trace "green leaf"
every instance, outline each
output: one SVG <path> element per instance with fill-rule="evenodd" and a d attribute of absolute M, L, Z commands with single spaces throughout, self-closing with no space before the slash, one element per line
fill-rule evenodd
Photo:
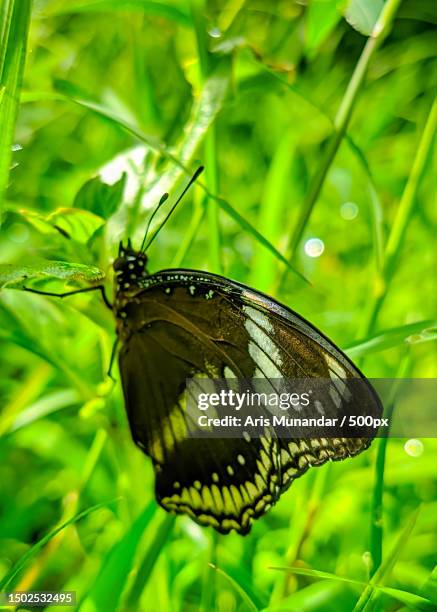
<path fill-rule="evenodd" d="M 49 363 L 58 371 L 63 373 L 70 383 L 80 394 L 83 401 L 87 401 L 95 397 L 95 389 L 77 370 L 77 362 L 68 356 L 59 353 L 56 346 L 51 340 L 59 327 L 59 322 L 54 319 L 52 312 L 52 306 L 47 300 L 43 300 L 44 304 L 39 306 L 39 311 L 48 315 L 53 326 L 47 335 L 38 334 L 38 325 L 35 329 L 29 316 L 31 301 L 24 299 L 17 299 L 23 297 L 29 298 L 29 294 L 22 296 L 15 295 L 10 290 L 0 301 L 0 313 L 3 323 L 0 327 L 0 338 L 21 347 Z M 0 432 L 8 428 L 9 424 L 3 422 L 0 426 Z"/>
<path fill-rule="evenodd" d="M 30 223 L 39 231 L 44 234 L 51 233 L 55 233 L 60 234 L 66 238 L 82 244 L 86 244 L 96 231 L 106 223 L 103 218 L 87 210 L 81 210 L 77 208 L 58 208 L 53 212 L 46 216 L 27 210 L 21 210 L 20 212 L 25 218 Z"/>
<path fill-rule="evenodd" d="M 225 97 L 229 82 L 229 75 L 227 71 L 225 62 L 220 69 L 209 78 L 205 83 L 193 105 L 190 117 L 182 132 L 182 137 L 171 151 L 164 145 L 148 138 L 139 128 L 134 128 L 123 123 L 119 124 L 133 134 L 139 139 L 167 159 L 168 163 L 160 167 L 159 175 L 147 177 L 150 185 L 141 197 L 141 202 L 134 225 L 135 230 L 131 236 L 134 243 L 141 242 L 146 218 L 164 193 L 168 192 L 173 195 L 182 178 L 191 178 L 192 172 L 188 168 L 208 130 L 221 108 Z M 115 231 L 108 232 L 112 245 L 117 244 L 125 232 L 126 220 L 119 219 L 126 214 L 126 210 L 120 209 L 113 222 Z M 150 229 L 151 233 L 160 224 L 166 213 L 163 209 Z M 200 179 L 196 184 L 208 191 Z M 218 197 L 213 194 L 207 193 L 211 197 Z M 116 121 L 113 114 L 111 119 Z"/>
<path fill-rule="evenodd" d="M 427 320 L 411 324 L 390 329 L 347 346 L 345 350 L 350 357 L 354 358 L 381 351 L 408 343 L 414 344 L 437 339 L 437 321 Z"/>
<path fill-rule="evenodd" d="M 366 36 L 370 36 L 381 12 L 384 5 L 383 0 L 350 0 L 344 14 L 346 21 L 357 31 Z"/>
<path fill-rule="evenodd" d="M 307 7 L 306 16 L 306 44 L 308 52 L 314 51 L 329 35 L 341 18 L 341 14 L 338 8 L 339 0 L 312 0 Z"/>
<path fill-rule="evenodd" d="M 217 69 L 205 83 L 200 92 L 193 106 L 190 117 L 182 132 L 182 137 L 176 145 L 171 149 L 157 139 L 146 134 L 138 125 L 108 106 L 84 97 L 83 92 L 75 85 L 69 82 L 63 81 L 61 85 L 65 98 L 95 113 L 103 119 L 126 132 L 161 155 L 174 165 L 168 168 L 162 168 L 152 188 L 147 190 L 142 200 L 141 205 L 143 214 L 155 206 L 164 192 L 171 192 L 174 187 L 183 176 L 191 177 L 192 172 L 187 167 L 194 156 L 208 129 L 222 106 L 229 82 L 228 60 L 224 59 L 219 65 Z M 134 241 L 142 238 L 142 228 L 138 227 L 138 235 L 132 237 Z M 115 235 L 112 240 L 116 243 L 120 240 L 120 235 Z M 144 218 L 139 218 L 137 226 L 140 226 Z"/>
<path fill-rule="evenodd" d="M 367 186 L 370 202 L 370 216 L 372 227 L 373 246 L 374 250 L 376 267 L 378 273 L 382 273 L 383 265 L 384 241 L 384 222 L 383 207 L 378 194 L 370 166 L 365 154 L 347 133 L 345 138 L 353 154 L 355 155 L 363 170 L 367 180 Z"/>
<path fill-rule="evenodd" d="M 200 93 L 199 101 L 194 105 L 191 117 L 184 130 L 184 138 L 175 148 L 176 154 L 172 153 L 166 146 L 145 135 L 138 126 L 131 125 L 125 119 L 120 117 L 112 110 L 92 101 L 76 98 L 70 98 L 77 103 L 95 112 L 126 130 L 143 142 L 167 157 L 174 165 L 160 174 L 160 178 L 144 196 L 141 207 L 144 212 L 156 205 L 163 193 L 171 191 L 182 176 L 192 174 L 185 168 L 195 154 L 198 147 L 212 122 L 221 108 L 228 85 L 229 79 L 226 59 L 206 82 Z M 248 232 L 286 266 L 307 282 L 309 281 L 289 263 L 287 259 L 225 200 L 212 193 L 199 181 L 199 185 L 203 186 L 209 197 L 218 202 L 219 206 L 237 222 L 244 230 Z M 140 218 L 136 224 L 137 232 L 132 237 L 134 242 L 141 241 L 142 237 L 144 219 Z M 110 233 L 112 244 L 118 243 L 124 232 Z M 156 217 L 156 226 L 160 223 L 162 217 Z M 120 229 L 122 224 L 117 224 Z"/>
<path fill-rule="evenodd" d="M 83 602 L 77 608 L 83 612 L 101 610 L 116 610 L 127 579 L 132 569 L 137 548 L 142 535 L 152 519 L 157 509 L 157 504 L 153 500 L 143 511 L 123 537 L 116 543 L 104 559 L 101 569 L 94 583 Z"/>
<path fill-rule="evenodd" d="M 429 577 L 425 583 L 422 587 L 420 591 L 422 595 L 428 597 L 437 605 L 437 565 L 436 565 L 429 576 Z"/>
<path fill-rule="evenodd" d="M 118 181 L 111 185 L 102 182 L 99 177 L 94 177 L 83 184 L 76 195 L 73 206 L 78 209 L 89 211 L 104 219 L 108 219 L 117 209 L 122 201 L 126 180 L 126 173 Z"/>
<path fill-rule="evenodd" d="M 415 526 L 416 524 L 420 509 L 420 506 L 411 516 L 388 554 L 386 554 L 383 561 L 362 593 L 352 612 L 361 612 L 378 596 L 378 592 L 384 581 L 388 579 Z"/>
<path fill-rule="evenodd" d="M 104 279 L 104 273 L 95 267 L 77 263 L 72 263 L 60 261 L 50 261 L 32 266 L 7 264 L 0 264 L 0 287 L 8 285 L 15 285 L 32 280 L 39 279 L 58 279 L 66 281 L 77 280 L 88 282 L 94 282 Z"/>
<path fill-rule="evenodd" d="M 367 587 L 369 583 L 337 575 L 327 572 L 311 569 L 292 567 L 273 567 L 270 569 L 285 571 L 293 574 L 311 577 L 320 580 L 332 580 L 332 581 Z M 381 586 L 375 583 L 374 588 L 398 600 L 407 605 L 426 606 L 431 605 L 431 603 L 427 598 L 396 588 Z M 427 607 L 422 609 L 428 609 Z"/>
<path fill-rule="evenodd" d="M 284 206 L 289 200 L 287 187 L 290 175 L 292 160 L 296 150 L 295 139 L 295 129 L 293 125 L 293 128 L 285 132 L 276 149 L 266 177 L 258 214 L 257 227 L 263 228 L 263 236 L 274 244 L 280 238 L 282 227 Z M 271 287 L 277 268 L 276 257 L 272 258 L 271 254 L 266 250 L 257 250 L 252 262 L 252 271 L 248 284 L 264 291 L 268 291 Z"/>
<path fill-rule="evenodd" d="M 50 12 L 50 14 L 92 13 L 98 12 L 140 11 L 148 14 L 166 18 L 187 26 L 191 25 L 191 21 L 189 15 L 185 10 L 181 3 L 168 3 L 143 0 L 87 0 L 80 2 L 73 3 L 69 5 L 63 0 L 62 4 Z"/>
<path fill-rule="evenodd" d="M 283 567 L 275 566 L 270 569 L 288 572 L 293 574 L 311 577 L 320 580 L 330 580 L 358 585 L 363 586 L 367 586 L 365 582 L 341 576 L 327 572 L 308 568 L 288 567 Z"/>
<path fill-rule="evenodd" d="M 28 31 L 31 11 L 31 0 L 10 0 L 3 3 L 1 14 L 2 19 L 1 28 L 2 36 L 0 50 L 0 191 L 0 213 L 2 208 L 4 194 L 7 187 L 11 162 L 14 133 L 25 61 Z"/>
<path fill-rule="evenodd" d="M 5 590 L 10 585 L 25 566 L 49 541 L 68 526 L 77 522 L 99 509 L 109 506 L 108 503 L 101 503 L 90 507 L 86 510 L 79 513 L 62 523 L 57 527 L 52 530 L 31 547 L 14 565 L 10 571 L 0 580 L 0 591 Z"/>
<path fill-rule="evenodd" d="M 139 609 L 138 602 L 144 589 L 148 583 L 151 574 L 157 560 L 167 541 L 171 537 L 176 517 L 173 515 L 166 515 L 162 523 L 156 531 L 139 568 L 127 600 L 128 606 L 131 610 Z"/>
<path fill-rule="evenodd" d="M 81 398 L 75 389 L 63 389 L 65 390 L 56 391 L 49 393 L 20 412 L 13 421 L 9 428 L 9 432 L 14 432 L 54 412 L 73 405 L 79 402 Z"/>
<path fill-rule="evenodd" d="M 410 609 L 419 610 L 435 610 L 433 603 L 428 599 L 412 593 L 402 590 L 394 588 L 388 587 L 378 587 L 378 590 L 408 606 Z"/>
<path fill-rule="evenodd" d="M 259 609 L 248 592 L 240 582 L 229 574 L 228 573 L 212 564 L 210 564 L 211 568 L 226 579 L 233 588 L 239 594 L 249 610 L 253 612 L 258 612 Z"/>

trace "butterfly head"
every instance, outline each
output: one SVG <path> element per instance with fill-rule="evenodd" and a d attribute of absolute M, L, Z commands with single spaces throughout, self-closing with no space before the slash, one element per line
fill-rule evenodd
<path fill-rule="evenodd" d="M 137 287 L 141 285 L 141 280 L 148 276 L 147 267 L 148 258 L 144 252 L 133 249 L 129 238 L 126 246 L 120 241 L 118 255 L 113 264 L 113 267 L 116 278 L 117 290 L 126 290 Z"/>

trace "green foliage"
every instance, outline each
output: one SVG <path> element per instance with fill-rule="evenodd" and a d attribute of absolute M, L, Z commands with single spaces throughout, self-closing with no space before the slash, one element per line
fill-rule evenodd
<path fill-rule="evenodd" d="M 117 609 L 123 588 L 133 564 L 136 550 L 142 535 L 147 528 L 156 511 L 156 504 L 152 502 L 143 511 L 130 528 L 109 552 L 95 581 L 88 593 L 86 598 L 81 604 L 78 609 L 85 611 Z"/>
<path fill-rule="evenodd" d="M 94 267 L 60 261 L 52 261 L 48 262 L 44 262 L 39 265 L 28 266 L 24 265 L 20 266 L 9 264 L 0 264 L 0 286 L 14 285 L 29 280 L 44 278 L 49 279 L 75 280 L 89 282 L 101 280 L 103 276 L 102 272 Z"/>
<path fill-rule="evenodd" d="M 370 36 L 381 12 L 384 4 L 383 0 L 350 0 L 345 11 L 345 18 L 355 29 L 366 36 Z"/>
<path fill-rule="evenodd" d="M 0 580 L 3 589 L 76 590 L 81 609 L 106 610 L 168 610 L 296 610 L 309 611 L 429 609 L 436 606 L 436 440 L 423 439 L 424 453 L 414 458 L 404 450 L 404 440 L 380 440 L 355 459 L 317 468 L 298 479 L 268 515 L 256 522 L 249 537 L 219 536 L 185 518 L 166 515 L 154 502 L 152 466 L 131 442 L 119 383 L 106 376 L 114 337 L 114 317 L 94 292 L 61 300 L 19 291 L 23 286 L 57 293 L 105 282 L 110 296 L 112 262 L 120 240 L 129 237 L 139 247 L 151 212 L 165 191 L 171 195 L 152 225 L 155 230 L 198 165 L 206 169 L 148 252 L 150 271 L 177 265 L 219 272 L 271 294 L 320 327 L 372 377 L 436 377 L 435 249 L 433 161 L 436 124 L 434 14 L 428 2 L 396 1 L 243 2 L 239 0 L 117 1 L 37 0 L 27 32 L 29 2 L 6 1 L 1 5 L 0 194 L 7 188 L 0 237 L 0 338 L 2 353 L 0 432 Z M 311 253 L 311 238 L 322 240 L 323 253 Z"/>
<path fill-rule="evenodd" d="M 125 174 L 122 178 L 113 185 L 108 185 L 102 182 L 99 177 L 95 177 L 86 182 L 80 189 L 77 194 L 74 201 L 74 206 L 79 209 L 89 211 L 102 218 L 107 219 L 115 213 L 122 201 L 125 185 Z M 75 240 L 77 232 L 72 227 L 71 235 Z"/>
<path fill-rule="evenodd" d="M 4 0 L 1 7 L 0 20 L 1 47 L 0 52 L 0 215 L 2 211 L 4 194 L 6 189 L 12 153 L 13 140 L 16 118 L 18 111 L 20 91 L 26 54 L 26 47 L 32 0 Z"/>

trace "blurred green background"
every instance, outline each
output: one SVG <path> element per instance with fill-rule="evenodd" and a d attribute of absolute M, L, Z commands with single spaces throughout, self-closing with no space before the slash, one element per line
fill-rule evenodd
<path fill-rule="evenodd" d="M 426 0 L 312 0 L 177 0 L 157 3 L 137 0 L 1 0 L 0 191 L 2 195 L 0 329 L 2 360 L 0 430 L 0 590 L 76 590 L 81 610 L 131 610 L 308 611 L 437 609 L 437 520 L 436 441 L 378 440 L 360 457 L 314 469 L 294 483 L 269 514 L 256 522 L 249 536 L 219 536 L 184 517 L 175 519 L 155 505 L 151 464 L 131 442 L 120 390 L 106 376 L 114 334 L 114 319 L 96 294 L 84 294 L 63 301 L 18 291 L 22 284 L 57 292 L 84 286 L 104 275 L 111 293 L 111 266 L 119 239 L 130 236 L 140 244 L 148 215 L 165 190 L 175 197 L 200 163 L 207 169 L 150 249 L 150 271 L 180 265 L 220 273 L 269 293 L 317 325 L 371 377 L 436 377 L 436 334 L 435 161 L 436 5 Z"/>

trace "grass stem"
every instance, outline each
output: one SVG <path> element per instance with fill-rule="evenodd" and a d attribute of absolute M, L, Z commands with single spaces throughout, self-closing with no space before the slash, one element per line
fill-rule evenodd
<path fill-rule="evenodd" d="M 379 313 L 388 292 L 388 288 L 398 263 L 408 225 L 412 217 L 418 188 L 431 147 L 436 130 L 437 122 L 437 97 L 433 103 L 424 128 L 407 182 L 401 198 L 394 222 L 388 240 L 384 255 L 384 262 L 381 279 L 378 275 L 375 281 L 374 298 L 370 305 L 364 327 L 361 331 L 361 337 L 367 337 L 372 333 Z"/>
<path fill-rule="evenodd" d="M 204 0 L 191 0 L 191 9 L 196 37 L 200 74 L 200 79 L 203 85 L 211 73 L 211 58 L 208 50 L 207 27 L 205 16 L 204 17 L 206 8 Z M 207 215 L 209 231 L 208 241 L 209 247 L 209 259 L 212 270 L 217 273 L 222 273 L 221 252 L 221 246 L 219 222 L 219 208 L 217 202 L 210 198 L 207 204 Z M 216 151 L 216 127 L 214 122 L 209 127 L 204 143 L 205 169 L 206 180 L 208 191 L 217 194 L 219 185 L 217 156 Z"/>
<path fill-rule="evenodd" d="M 31 0 L 10 0 L 1 12 L 2 21 L 1 28 L 2 38 L 0 44 L 0 210 L 1 212 L 5 193 L 7 188 L 11 163 L 13 142 L 25 61 L 27 41 L 32 3 Z"/>
<path fill-rule="evenodd" d="M 314 207 L 322 190 L 326 177 L 345 134 L 359 93 L 362 87 L 369 64 L 376 51 L 385 38 L 392 24 L 401 0 L 387 0 L 371 35 L 368 39 L 350 80 L 334 120 L 334 131 L 328 144 L 319 167 L 310 184 L 309 190 L 297 221 L 296 227 L 290 239 L 287 251 L 288 256 L 292 261 L 296 255 L 297 250 Z"/>
<path fill-rule="evenodd" d="M 375 475 L 372 502 L 371 511 L 370 538 L 370 550 L 372 561 L 372 565 L 370 573 L 371 578 L 376 573 L 382 562 L 383 548 L 383 504 L 384 482 L 385 465 L 388 436 L 378 439 L 378 444 L 375 468 Z M 385 411 L 384 416 L 388 418 L 390 423 L 394 408 L 397 386 L 395 383 L 391 392 L 391 396 Z M 406 376 L 410 365 L 409 354 L 400 363 L 397 373 L 396 378 L 402 379 Z"/>

